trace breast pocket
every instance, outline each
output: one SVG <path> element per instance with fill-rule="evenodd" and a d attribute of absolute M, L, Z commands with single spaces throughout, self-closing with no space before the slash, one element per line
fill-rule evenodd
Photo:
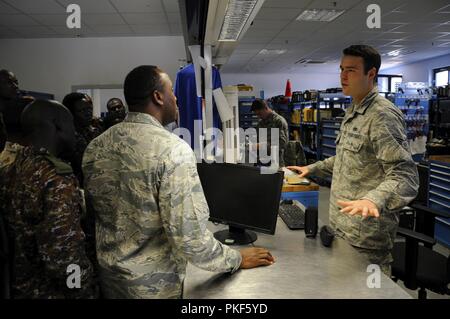
<path fill-rule="evenodd" d="M 364 136 L 348 135 L 347 136 L 344 142 L 343 140 L 342 146 L 345 150 L 356 153 L 358 153 L 361 149 L 364 143 Z"/>

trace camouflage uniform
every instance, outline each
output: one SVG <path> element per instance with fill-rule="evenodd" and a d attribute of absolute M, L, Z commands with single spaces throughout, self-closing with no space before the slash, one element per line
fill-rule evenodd
<path fill-rule="evenodd" d="M 271 145 L 271 128 L 279 129 L 279 165 L 280 167 L 284 166 L 284 153 L 288 139 L 288 128 L 287 121 L 281 116 L 274 111 L 273 110 L 271 114 L 267 119 L 263 119 L 259 121 L 256 128 L 258 131 L 258 142 L 259 140 L 259 128 L 267 128 L 267 154 L 270 155 Z"/>
<path fill-rule="evenodd" d="M 197 172 L 195 156 L 189 145 L 175 135 L 169 132 L 153 117 L 147 114 L 130 112 L 123 122 L 115 125 L 91 142 L 85 152 L 83 160 L 83 170 L 86 180 L 86 200 L 91 203 L 95 211 L 97 254 L 99 264 L 102 292 L 106 298 L 181 298 L 182 286 L 188 261 L 201 268 L 212 271 L 223 272 L 235 271 L 239 268 L 241 261 L 240 253 L 218 242 L 206 227 L 209 216 L 208 208 Z"/>
<path fill-rule="evenodd" d="M 0 170 L 5 169 L 14 163 L 18 153 L 24 148 L 20 145 L 16 143 L 12 143 L 7 141 L 4 148 L 3 152 L 0 153 Z"/>
<path fill-rule="evenodd" d="M 52 156 L 43 149 L 36 151 L 31 147 L 26 147 L 16 154 L 16 158 L 13 164 L 0 170 L 0 208 L 4 213 L 5 222 L 7 226 L 7 231 L 14 248 L 12 284 L 12 298 L 89 298 L 94 297 L 93 283 L 93 269 L 91 263 L 86 256 L 85 245 L 85 237 L 80 225 L 80 207 L 81 199 L 77 183 L 70 166 Z M 66 282 L 68 278 L 67 267 L 72 264 L 79 265 L 81 272 L 81 288 L 68 289 Z"/>
<path fill-rule="evenodd" d="M 363 100 L 359 105 L 351 105 L 347 111 L 340 128 L 340 132 L 336 140 L 336 155 L 325 160 L 308 166 L 311 174 L 319 175 L 332 174 L 332 181 L 330 199 L 330 223 L 351 245 L 368 250 L 366 255 L 372 255 L 371 262 L 377 261 L 380 266 L 389 265 L 392 261 L 391 250 L 395 239 L 399 218 L 397 211 L 406 205 L 415 198 L 418 188 L 418 174 L 416 166 L 412 159 L 408 142 L 405 133 L 405 125 L 402 112 L 389 101 L 379 95 L 376 86 Z M 341 212 L 336 200 L 351 201 L 360 199 L 367 199 L 375 203 L 381 213 L 379 218 L 372 217 L 364 218 L 358 214 L 353 216 Z"/>
<path fill-rule="evenodd" d="M 81 128 L 76 128 L 75 136 L 76 142 L 75 150 L 71 162 L 74 173 L 78 179 L 79 183 L 82 188 L 84 183 L 83 179 L 82 168 L 81 169 L 83 155 L 85 150 L 87 146 L 95 137 L 99 136 L 102 132 L 102 126 L 101 122 L 97 120 L 93 120 L 93 124 L 87 127 Z"/>

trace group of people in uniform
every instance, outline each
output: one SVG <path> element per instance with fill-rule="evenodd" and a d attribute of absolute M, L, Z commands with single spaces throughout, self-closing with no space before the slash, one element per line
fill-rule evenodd
<path fill-rule="evenodd" d="M 1 114 L 5 115 L 22 103 L 25 107 L 15 110 L 16 120 L 9 115 L 0 136 L 8 141 L 0 157 L 0 211 L 10 245 L 11 298 L 181 298 L 187 262 L 209 271 L 235 273 L 238 269 L 272 265 L 276 259 L 266 248 L 252 247 L 236 250 L 217 241 L 207 227 L 209 210 L 196 169 L 196 158 L 190 146 L 164 127 L 177 119 L 177 102 L 169 75 L 156 66 L 142 65 L 130 71 L 124 80 L 124 95 L 129 110 L 126 116 L 118 100 L 111 101 L 111 108 L 121 113 L 121 120 L 107 120 L 108 126 L 92 117 L 92 101 L 86 94 L 72 93 L 65 97 L 62 104 L 56 101 L 24 101 L 17 93 L 17 81 L 12 81 L 10 95 L 7 87 L 0 88 Z M 330 206 L 330 226 L 343 238 L 388 274 L 392 260 L 391 251 L 398 223 L 398 210 L 409 203 L 417 195 L 418 175 L 408 145 L 402 113 L 390 102 L 378 94 L 375 81 L 382 60 L 374 48 L 364 45 L 354 45 L 344 50 L 341 62 L 341 82 L 344 94 L 351 96 L 354 102 L 346 112 L 337 141 L 336 156 L 307 166 L 288 166 L 302 175 L 332 175 Z M 264 101 L 256 101 L 251 109 L 262 119 L 258 127 L 279 128 L 280 152 L 287 148 L 288 138 L 286 121 L 267 107 Z M 79 267 L 80 287 L 67 286 L 67 268 L 70 264 Z M 0 85 L 5 84 L 1 76 L 12 77 L 10 72 L 0 71 Z"/>

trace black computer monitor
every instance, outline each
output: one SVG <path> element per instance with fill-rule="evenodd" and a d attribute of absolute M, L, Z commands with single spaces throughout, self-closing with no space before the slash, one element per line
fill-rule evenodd
<path fill-rule="evenodd" d="M 200 163 L 197 167 L 203 189 L 210 211 L 210 221 L 217 222 L 229 225 L 229 229 L 217 232 L 213 236 L 224 244 L 237 244 L 242 245 L 254 242 L 257 238 L 256 234 L 250 230 L 274 235 L 283 181 L 283 172 L 279 171 L 272 174 L 262 174 L 260 168 L 241 165 L 237 164 L 217 163 L 210 164 Z"/>

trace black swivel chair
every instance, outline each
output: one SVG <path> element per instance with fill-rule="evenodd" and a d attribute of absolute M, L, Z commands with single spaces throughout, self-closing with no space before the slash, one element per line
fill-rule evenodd
<path fill-rule="evenodd" d="M 419 289 L 418 299 L 426 299 L 427 295 L 426 288 L 436 293 L 450 295 L 450 291 L 449 287 L 450 281 L 450 257 L 445 256 L 433 250 L 433 246 L 436 242 L 426 229 L 423 229 L 424 232 L 413 231 L 405 228 L 399 227 L 397 234 L 406 238 L 405 242 L 395 244 L 393 250 L 392 278 L 395 282 L 399 279 L 403 281 L 406 288 L 414 290 Z M 437 216 L 446 217 L 449 215 L 418 204 L 414 204 L 410 206 L 416 213 L 416 217 L 426 216 L 425 219 L 433 219 Z"/>

